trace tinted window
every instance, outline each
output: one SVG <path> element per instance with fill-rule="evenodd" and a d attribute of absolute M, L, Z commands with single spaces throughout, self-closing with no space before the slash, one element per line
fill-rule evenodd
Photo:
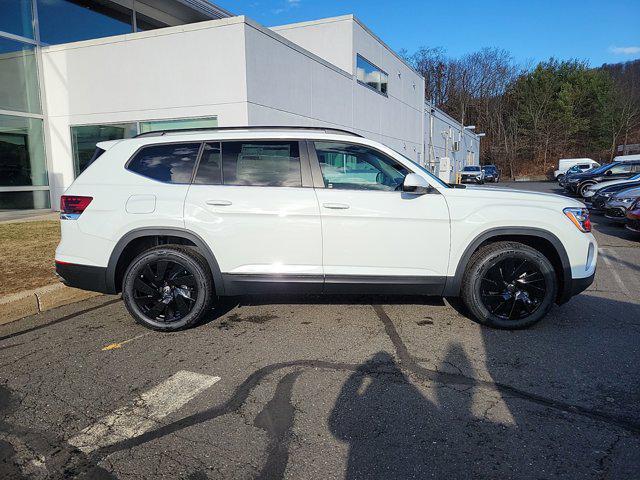
<path fill-rule="evenodd" d="M 100 2 L 88 0 L 37 0 L 37 6 L 41 41 L 46 43 L 53 44 L 70 42 L 123 34 L 132 32 L 132 11 L 113 2 Z"/>
<path fill-rule="evenodd" d="M 248 142 L 222 142 L 223 170 L 223 181 L 225 185 L 269 186 L 286 187 L 302 187 L 301 171 L 298 142 L 266 141 L 252 141 Z"/>
<path fill-rule="evenodd" d="M 326 188 L 345 189 L 392 191 L 400 189 L 405 177 L 410 171 L 399 163 L 377 151 L 365 146 L 334 142 L 315 142 L 315 147 Z"/>
<path fill-rule="evenodd" d="M 190 183 L 194 167 L 200 146 L 200 143 L 188 143 L 184 144 L 175 144 L 155 145 L 142 148 L 133 158 L 128 165 L 128 169 L 139 174 L 162 182 L 183 184 Z"/>
<path fill-rule="evenodd" d="M 222 163 L 220 142 L 214 143 L 207 143 L 204 148 L 203 152 L 194 181 L 195 184 L 201 184 L 216 185 L 222 183 Z"/>
<path fill-rule="evenodd" d="M 476 166 L 465 166 L 463 169 L 463 171 L 479 171 L 481 170 L 480 167 Z"/>

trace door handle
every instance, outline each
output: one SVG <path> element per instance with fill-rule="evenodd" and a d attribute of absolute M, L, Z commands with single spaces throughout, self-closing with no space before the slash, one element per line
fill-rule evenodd
<path fill-rule="evenodd" d="M 323 207 L 325 208 L 332 209 L 349 209 L 350 207 L 349 205 L 340 203 L 323 203 Z"/>
<path fill-rule="evenodd" d="M 208 200 L 205 202 L 207 205 L 216 206 L 228 206 L 232 205 L 232 202 L 231 201 L 223 200 Z"/>

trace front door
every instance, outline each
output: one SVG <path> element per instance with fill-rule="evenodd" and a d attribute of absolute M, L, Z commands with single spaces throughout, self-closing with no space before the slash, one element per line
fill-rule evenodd
<path fill-rule="evenodd" d="M 322 287 L 322 252 L 320 218 L 317 200 L 311 184 L 306 148 L 301 149 L 299 141 L 261 140 L 212 142 L 205 144 L 194 180 L 187 194 L 184 213 L 186 228 L 200 235 L 208 244 L 217 260 L 224 279 L 226 294 L 300 290 L 307 292 L 320 292 Z"/>
<path fill-rule="evenodd" d="M 404 178 L 411 170 L 388 155 L 370 147 L 348 143 L 315 141 L 314 145 L 324 188 L 316 188 L 322 220 L 323 262 L 325 277 L 325 291 L 377 291 L 391 291 L 440 294 L 447 273 L 450 241 L 449 213 L 444 196 L 436 192 L 420 195 L 401 191 Z"/>

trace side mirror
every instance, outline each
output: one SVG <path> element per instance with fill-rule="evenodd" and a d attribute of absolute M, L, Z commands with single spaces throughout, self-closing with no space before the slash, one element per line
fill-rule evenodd
<path fill-rule="evenodd" d="M 605 173 L 605 175 L 612 175 L 612 171 L 611 170 L 607 170 Z"/>
<path fill-rule="evenodd" d="M 404 179 L 402 191 L 407 192 L 413 193 L 419 195 L 430 193 L 434 188 L 421 176 L 415 173 L 410 173 Z"/>

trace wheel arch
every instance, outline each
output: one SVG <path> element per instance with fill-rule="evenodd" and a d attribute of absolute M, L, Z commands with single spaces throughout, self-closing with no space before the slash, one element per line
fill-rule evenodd
<path fill-rule="evenodd" d="M 443 296 L 459 296 L 461 288 L 463 275 L 473 254 L 485 245 L 501 241 L 516 241 L 527 245 L 543 253 L 551 262 L 558 278 L 559 286 L 556 303 L 561 304 L 566 302 L 571 296 L 572 275 L 570 261 L 564 246 L 557 236 L 546 230 L 533 227 L 501 227 L 485 231 L 476 236 L 472 242 L 468 245 L 459 260 L 453 277 L 448 277 Z"/>
<path fill-rule="evenodd" d="M 189 230 L 177 228 L 164 228 L 146 227 L 133 230 L 124 235 L 117 243 L 110 256 L 106 272 L 106 283 L 109 293 L 118 293 L 121 289 L 122 274 L 132 259 L 127 256 L 127 252 L 138 253 L 151 246 L 158 245 L 157 240 L 162 239 L 177 239 L 183 244 L 195 247 L 206 259 L 212 273 L 216 295 L 224 295 L 223 279 L 219 265 L 212 251 L 203 239 L 195 233 Z M 133 245 L 139 245 L 142 250 L 136 248 L 129 250 Z M 147 240 L 149 244 L 145 247 Z"/>

